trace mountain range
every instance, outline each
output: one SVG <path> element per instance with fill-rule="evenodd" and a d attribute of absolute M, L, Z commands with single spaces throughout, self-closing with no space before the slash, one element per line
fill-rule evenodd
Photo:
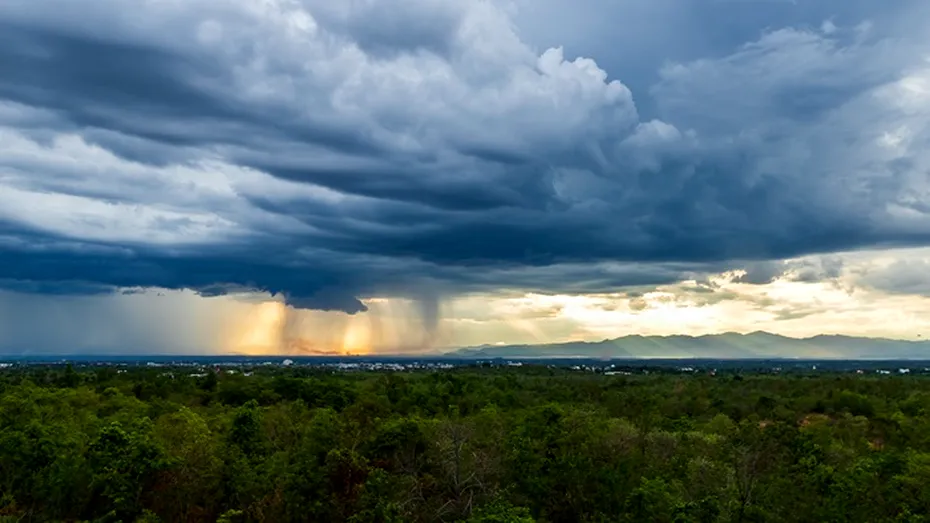
<path fill-rule="evenodd" d="M 697 336 L 680 335 L 662 336 L 631 335 L 597 342 L 570 342 L 553 344 L 521 345 L 486 345 L 461 349 L 450 352 L 448 356 L 467 358 L 505 358 L 518 359 L 541 358 L 609 358 L 614 359 L 635 358 L 700 358 L 723 359 L 785 358 L 838 359 L 930 359 L 930 341 L 912 341 L 832 335 L 823 335 L 800 339 L 763 332 L 754 332 L 749 334 L 731 333 Z"/>

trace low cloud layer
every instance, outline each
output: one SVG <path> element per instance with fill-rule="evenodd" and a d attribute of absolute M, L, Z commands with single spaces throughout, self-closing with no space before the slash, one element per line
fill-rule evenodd
<path fill-rule="evenodd" d="M 415 353 L 495 343 L 545 343 L 576 340 L 595 341 L 632 334 L 654 335 L 765 331 L 796 337 L 832 334 L 918 339 L 930 337 L 930 295 L 927 291 L 926 260 L 930 259 L 930 248 L 843 253 L 774 262 L 759 262 L 750 267 L 668 284 L 646 283 L 620 287 L 606 283 L 561 293 L 489 292 L 443 297 L 424 295 L 410 299 L 388 298 L 366 299 L 366 312 L 352 315 L 289 307 L 265 293 L 249 293 L 207 297 L 186 291 L 132 289 L 116 294 L 41 294 L 42 289 L 27 288 L 0 292 L 0 353 L 224 353 L 313 355 L 375 353 Z"/>
<path fill-rule="evenodd" d="M 580 31 L 564 36 L 572 46 L 591 49 L 589 58 L 535 37 L 567 7 L 555 0 L 533 6 L 489 0 L 441 1 L 189 0 L 184 2 L 93 0 L 8 0 L 0 4 L 0 164 L 0 285 L 14 292 L 87 295 L 142 288 L 189 289 L 206 295 L 255 290 L 280 295 L 293 307 L 360 313 L 372 295 L 414 299 L 426 325 L 434 324 L 442 296 L 502 292 L 585 293 L 696 280 L 728 270 L 745 269 L 745 282 L 763 284 L 789 273 L 800 282 L 830 279 L 841 269 L 827 257 L 813 266 L 785 266 L 784 259 L 846 251 L 930 244 L 930 73 L 925 3 L 901 2 L 872 11 L 855 2 L 802 2 L 775 27 L 726 4 L 741 25 L 695 57 L 683 51 L 704 25 L 701 13 L 676 13 L 666 1 L 626 12 L 617 24 L 655 26 L 667 43 L 636 59 L 626 47 L 591 44 Z M 875 277 L 877 286 L 913 286 L 899 277 Z"/>

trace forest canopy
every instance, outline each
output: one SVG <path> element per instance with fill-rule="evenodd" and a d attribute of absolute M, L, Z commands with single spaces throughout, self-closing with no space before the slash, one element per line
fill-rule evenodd
<path fill-rule="evenodd" d="M 402 372 L 337 372 L 298 368 L 257 369 L 250 375 L 213 370 L 194 374 L 188 369 L 48 366 L 19 366 L 0 371 L 0 522 L 54 521 L 137 522 L 414 522 L 527 523 L 534 522 L 925 521 L 930 507 L 930 379 L 905 375 L 700 373 L 603 376 L 543 367 L 472 367 L 438 371 Z"/>

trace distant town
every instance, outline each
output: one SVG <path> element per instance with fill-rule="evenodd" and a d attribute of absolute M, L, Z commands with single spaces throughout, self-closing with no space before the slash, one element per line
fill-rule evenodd
<path fill-rule="evenodd" d="M 865 360 L 745 359 L 618 359 L 614 360 L 569 358 L 506 359 L 502 358 L 478 359 L 439 357 L 424 358 L 371 356 L 343 357 L 157 356 L 103 356 L 84 355 L 63 357 L 34 357 L 22 356 L 0 359 L 0 370 L 36 366 L 70 366 L 83 369 L 105 367 L 123 369 L 144 367 L 152 369 L 161 368 L 174 374 L 186 374 L 192 377 L 201 377 L 209 373 L 240 374 L 247 377 L 258 371 L 288 369 L 312 372 L 407 372 L 442 371 L 460 368 L 521 368 L 526 371 L 543 371 L 578 372 L 615 376 L 653 374 L 701 374 L 710 375 L 826 373 L 841 373 L 861 375 L 877 375 L 930 374 L 930 360 Z"/>

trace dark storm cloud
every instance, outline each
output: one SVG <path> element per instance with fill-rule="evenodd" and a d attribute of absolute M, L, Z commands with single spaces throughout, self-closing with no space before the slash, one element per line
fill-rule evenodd
<path fill-rule="evenodd" d="M 175 258 L 153 253 L 121 258 L 95 255 L 23 254 L 13 252 L 4 256 L 4 272 L 9 278 L 5 286 L 12 290 L 67 294 L 100 293 L 122 287 L 138 287 L 187 288 L 195 290 L 206 296 L 217 296 L 245 288 L 283 295 L 287 302 L 297 307 L 354 312 L 365 310 L 365 306 L 353 297 L 353 275 L 344 268 L 340 268 L 325 260 L 315 260 L 305 267 L 305 272 L 295 268 L 283 271 L 276 262 L 261 261 L 259 256 L 252 257 L 230 253 Z M 89 274 L 93 275 L 94 283 L 81 282 Z"/>
<path fill-rule="evenodd" d="M 807 25 L 769 31 L 741 29 L 709 56 L 653 63 L 654 80 L 639 94 L 662 120 L 642 120 L 628 89 L 591 60 L 565 60 L 559 48 L 539 53 L 519 38 L 506 11 L 491 3 L 406 0 L 400 3 L 350 2 L 342 4 L 272 2 L 262 11 L 249 2 L 133 6 L 105 0 L 87 0 L 80 11 L 62 0 L 40 3 L 12 0 L 0 9 L 0 97 L 0 204 L 2 279 L 11 288 L 80 293 L 139 287 L 189 288 L 209 297 L 246 288 L 281 294 L 295 307 L 362 311 L 361 297 L 387 292 L 416 299 L 428 320 L 435 316 L 437 295 L 477 291 L 608 292 L 628 285 L 661 285 L 729 269 L 746 268 L 745 282 L 764 283 L 783 276 L 806 282 L 837 277 L 838 266 L 784 266 L 782 258 L 864 248 L 928 243 L 927 210 L 920 202 L 927 163 L 926 104 L 899 82 L 922 73 L 917 33 L 890 40 L 891 20 L 886 14 L 874 28 L 807 17 Z M 848 4 L 829 2 L 840 15 L 861 9 Z M 897 15 L 907 18 L 911 4 L 901 4 Z"/>
<path fill-rule="evenodd" d="M 451 52 L 454 44 L 453 37 L 462 22 L 462 8 L 452 2 L 435 2 L 428 0 L 397 0 L 389 3 L 371 2 L 346 2 L 339 4 L 316 3 L 314 13 L 331 28 L 343 33 L 357 43 L 360 48 L 376 56 L 395 56 L 400 53 L 423 51 L 446 55 Z M 415 11 L 418 15 L 412 19 L 408 14 Z"/>
<path fill-rule="evenodd" d="M 230 80 L 228 70 L 220 67 L 208 57 L 195 53 L 184 55 L 178 51 L 159 48 L 151 43 L 131 43 L 109 40 L 99 35 L 83 35 L 0 22 L 0 69 L 17 72 L 0 80 L 0 97 L 23 104 L 55 111 L 72 123 L 92 133 L 117 132 L 174 148 L 223 144 L 248 145 L 265 138 L 279 142 L 307 143 L 357 154 L 371 154 L 379 151 L 366 139 L 364 129 L 350 129 L 335 123 L 316 122 L 311 119 L 295 122 L 293 115 L 271 105 L 250 106 L 239 103 L 234 94 L 219 88 Z M 136 155 L 133 160 L 159 163 L 165 150 L 146 155 Z"/>
<path fill-rule="evenodd" d="M 158 121 L 201 116 L 236 116 L 222 102 L 187 84 L 192 72 L 210 66 L 166 51 L 139 44 L 101 41 L 95 38 L 56 32 L 47 29 L 24 27 L 0 22 L 0 66 L 6 71 L 16 71 L 15 75 L 5 75 L 0 82 L 0 96 L 23 104 L 58 111 L 79 126 L 107 128 L 126 126 L 130 129 L 118 129 L 143 137 L 165 142 L 169 145 L 188 145 L 194 136 L 162 131 L 143 119 L 154 116 Z"/>

